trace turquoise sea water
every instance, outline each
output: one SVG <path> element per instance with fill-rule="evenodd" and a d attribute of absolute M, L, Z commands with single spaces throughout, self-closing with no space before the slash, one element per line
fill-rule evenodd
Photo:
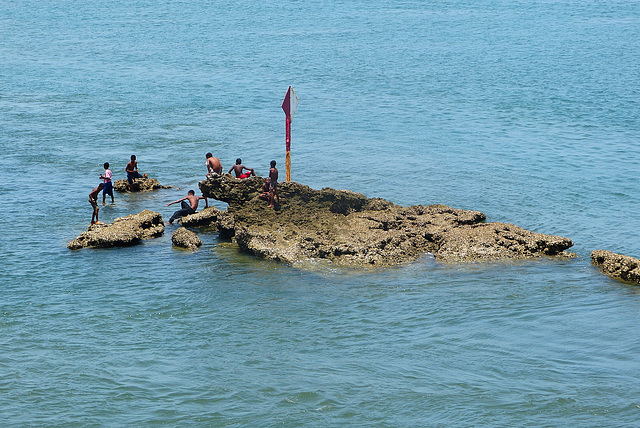
<path fill-rule="evenodd" d="M 640 2 L 632 0 L 400 1 L 359 0 L 242 2 L 143 0 L 79 1 L 6 1 L 0 5 L 0 244 L 0 413 L 3 426 L 442 426 L 637 426 L 640 415 L 640 288 L 612 280 L 590 265 L 589 252 L 601 248 L 640 258 L 640 181 Z M 168 218 L 176 208 L 166 206 L 205 178 L 204 153 L 214 152 L 228 170 L 237 156 L 263 176 L 273 158 L 284 168 L 284 115 L 279 105 L 291 84 L 301 100 L 292 125 L 292 179 L 315 188 L 330 187 L 354 190 L 404 205 L 440 203 L 485 212 L 489 221 L 511 222 L 530 230 L 571 237 L 578 259 L 442 266 L 428 255 L 411 265 L 368 272 L 272 263 L 244 255 L 213 233 L 200 232 L 204 245 L 196 254 L 172 249 L 169 228 L 164 236 L 136 247 L 70 252 L 65 245 L 87 227 L 92 213 L 86 199 L 107 160 L 119 179 L 131 154 L 137 154 L 141 171 L 175 187 L 150 194 L 116 195 L 115 203 L 100 207 L 102 221 L 150 208 Z"/>

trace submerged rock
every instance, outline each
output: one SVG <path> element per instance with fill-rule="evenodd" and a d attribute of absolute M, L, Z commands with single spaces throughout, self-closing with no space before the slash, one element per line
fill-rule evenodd
<path fill-rule="evenodd" d="M 632 257 L 614 253 L 606 250 L 594 250 L 591 254 L 592 263 L 597 266 L 607 275 L 618 280 L 640 284 L 640 260 Z"/>
<path fill-rule="evenodd" d="M 199 183 L 203 195 L 229 203 L 227 213 L 233 220 L 226 219 L 226 227 L 241 250 L 264 258 L 292 263 L 306 259 L 323 258 L 340 265 L 355 266 L 389 266 L 413 261 L 425 253 L 432 253 L 437 260 L 448 262 L 468 262 L 561 255 L 569 255 L 563 251 L 573 246 L 571 239 L 528 231 L 511 224 L 501 223 L 484 223 L 486 217 L 482 212 L 456 209 L 442 205 L 401 207 L 380 198 L 368 198 L 362 194 L 349 191 L 326 188 L 318 190 L 293 182 L 279 183 L 278 187 L 281 203 L 274 208 L 267 208 L 267 202 L 258 198 L 264 179 L 259 176 L 241 180 L 225 175 L 210 175 Z"/>
<path fill-rule="evenodd" d="M 202 245 L 202 241 L 200 239 L 197 234 L 189 230 L 184 227 L 179 227 L 181 228 L 176 229 L 172 235 L 172 241 L 173 245 L 184 248 L 194 250 L 198 248 Z"/>
<path fill-rule="evenodd" d="M 140 243 L 142 240 L 160 236 L 164 231 L 164 225 L 160 214 L 149 210 L 144 210 L 142 212 L 124 217 L 116 218 L 112 224 L 96 224 L 89 226 L 89 228 L 75 239 L 68 243 L 68 248 L 73 250 L 85 247 L 103 247 L 130 246 Z"/>
<path fill-rule="evenodd" d="M 133 192 L 139 192 L 156 190 L 161 189 L 171 188 L 171 186 L 167 186 L 161 185 L 157 179 L 151 178 L 141 178 L 139 179 L 134 179 L 132 184 Z M 122 193 L 130 192 L 129 184 L 126 179 L 114 180 L 113 186 L 115 191 Z"/>

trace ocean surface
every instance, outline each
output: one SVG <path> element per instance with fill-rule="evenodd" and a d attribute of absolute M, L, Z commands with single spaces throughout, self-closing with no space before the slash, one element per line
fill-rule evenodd
<path fill-rule="evenodd" d="M 450 0 L 204 1 L 134 0 L 54 1 L 8 0 L 0 3 L 0 419 L 1 426 L 415 427 L 486 426 L 515 427 L 637 427 L 640 423 L 640 287 L 609 279 L 590 263 L 590 251 L 600 248 L 640 258 L 640 0 Z M 173 188 L 145 194 L 119 194 L 99 210 L 102 222 L 146 209 L 160 212 L 165 220 L 178 208 L 165 204 L 183 196 L 205 177 L 205 153 L 213 152 L 228 170 L 237 158 L 263 176 L 274 158 L 284 176 L 285 118 L 280 105 L 290 84 L 301 100 L 292 122 L 292 179 L 312 187 L 347 189 L 403 205 L 440 204 L 485 212 L 488 220 L 512 223 L 533 231 L 572 238 L 577 259 L 443 265 L 428 255 L 409 265 L 369 271 L 338 269 L 324 264 L 295 266 L 255 259 L 211 232 L 199 231 L 204 247 L 194 253 L 171 248 L 171 227 L 159 238 L 131 248 L 68 250 L 65 245 L 87 228 L 92 214 L 87 198 L 107 162 L 119 180 L 132 153 L 137 156 L 140 170 Z"/>

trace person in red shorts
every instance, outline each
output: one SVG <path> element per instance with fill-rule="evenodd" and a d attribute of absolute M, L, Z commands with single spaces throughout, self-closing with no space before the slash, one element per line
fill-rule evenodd
<path fill-rule="evenodd" d="M 230 174 L 233 170 L 235 172 L 236 178 L 242 179 L 247 178 L 251 176 L 255 176 L 255 174 L 254 169 L 245 167 L 242 163 L 242 162 L 241 158 L 237 158 L 239 159 L 236 159 L 236 163 L 229 171 Z M 247 170 L 249 172 L 244 173 L 243 174 L 243 170 Z"/>

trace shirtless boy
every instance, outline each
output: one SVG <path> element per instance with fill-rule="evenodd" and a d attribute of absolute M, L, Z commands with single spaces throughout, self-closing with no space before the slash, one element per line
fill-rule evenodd
<path fill-rule="evenodd" d="M 239 159 L 236 159 L 236 164 L 227 172 L 231 173 L 233 171 L 235 172 L 236 178 L 242 179 L 247 178 L 250 176 L 255 176 L 255 173 L 253 168 L 248 168 L 243 165 L 242 166 L 242 162 L 241 158 L 237 158 Z M 249 172 L 244 173 L 243 174 L 243 170 L 247 170 Z"/>
<path fill-rule="evenodd" d="M 279 196 L 277 190 L 278 171 L 275 166 L 277 161 L 273 160 L 270 163 L 271 168 L 270 169 L 269 174 L 270 182 L 269 199 L 270 205 L 269 203 L 268 207 L 273 207 L 274 195 L 277 199 L 277 203 L 280 204 Z"/>
<path fill-rule="evenodd" d="M 199 202 L 200 198 L 205 200 L 205 208 L 209 207 L 208 206 L 208 201 L 206 197 L 202 196 L 196 197 L 194 190 L 189 190 L 187 196 L 167 204 L 169 206 L 175 203 L 181 202 L 181 209 L 175 212 L 166 224 L 171 225 L 173 221 L 177 219 L 185 216 L 190 215 L 195 213 L 198 207 Z"/>
<path fill-rule="evenodd" d="M 208 173 L 215 172 L 218 174 L 222 174 L 223 169 L 220 160 L 216 157 L 213 156 L 212 153 L 207 153 L 206 156 L 206 164 L 208 172 Z"/>
<path fill-rule="evenodd" d="M 266 177 L 262 187 L 261 192 L 258 196 L 258 198 L 266 200 L 270 200 L 270 185 L 271 179 L 268 177 Z"/>
<path fill-rule="evenodd" d="M 133 191 L 133 178 L 147 178 L 146 174 L 141 175 L 138 171 L 137 163 L 135 155 L 131 155 L 131 161 L 127 165 L 125 169 L 127 173 L 127 178 L 130 187 L 130 191 Z"/>
<path fill-rule="evenodd" d="M 109 167 L 109 163 L 105 161 L 104 166 L 105 171 L 101 176 L 100 174 L 100 179 L 103 179 L 104 188 L 103 191 L 103 205 L 105 204 L 106 196 L 107 194 L 111 196 L 112 202 L 113 204 L 114 202 L 113 188 L 112 181 L 112 173 Z"/>
<path fill-rule="evenodd" d="M 88 200 L 93 208 L 93 212 L 91 221 L 91 225 L 95 224 L 100 223 L 98 219 L 99 208 L 97 203 L 97 199 L 100 192 L 104 187 L 104 183 L 100 183 L 99 185 L 92 190 L 89 194 Z"/>

